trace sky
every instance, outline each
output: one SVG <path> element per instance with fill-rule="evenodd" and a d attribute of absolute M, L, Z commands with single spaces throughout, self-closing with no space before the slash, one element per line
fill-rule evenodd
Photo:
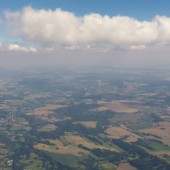
<path fill-rule="evenodd" d="M 39 0 L 0 0 L 0 67 L 14 67 L 12 66 L 34 65 L 75 64 L 108 65 L 128 67 L 168 67 L 170 63 L 169 55 L 170 35 L 170 0 L 99 0 Z"/>
<path fill-rule="evenodd" d="M 170 15 L 170 11 L 169 9 L 170 5 L 170 1 L 166 0 L 113 0 L 81 0 L 33 0 L 11 0 L 1 0 L 0 7 L 0 11 L 7 10 L 13 10 L 11 11 L 21 10 L 23 7 L 30 6 L 37 9 L 50 9 L 54 10 L 57 8 L 61 8 L 61 9 L 75 13 L 77 15 L 84 15 L 90 13 L 99 13 L 99 14 L 112 16 L 119 15 L 123 15 L 137 18 L 138 19 L 151 19 L 156 15 L 164 15 L 168 16 Z"/>

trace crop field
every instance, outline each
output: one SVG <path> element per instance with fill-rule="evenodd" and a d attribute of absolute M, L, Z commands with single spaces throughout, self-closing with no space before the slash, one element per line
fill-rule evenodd
<path fill-rule="evenodd" d="M 84 126 L 88 128 L 96 128 L 97 122 L 93 121 L 80 121 L 78 122 L 74 122 L 74 124 L 79 124 Z"/>
<path fill-rule="evenodd" d="M 138 111 L 138 109 L 136 108 L 132 108 L 127 105 L 124 103 L 120 101 L 119 103 L 119 101 L 105 102 L 100 101 L 99 104 L 102 104 L 103 106 L 96 108 L 99 109 L 97 110 L 101 112 L 104 111 L 109 110 L 120 113 L 134 113 Z"/>
<path fill-rule="evenodd" d="M 146 70 L 142 73 L 136 70 L 127 71 L 108 69 L 99 69 L 98 71 L 92 68 L 88 70 L 78 69 L 73 70 L 57 68 L 54 68 L 45 72 L 41 69 L 30 74 L 30 72 L 20 71 L 20 77 L 14 76 L 14 73 L 8 73 L 5 78 L 0 76 L 0 169 L 11 170 L 93 170 L 166 170 L 170 169 L 170 92 L 170 86 L 169 75 L 165 72 L 154 71 L 149 74 Z"/>
<path fill-rule="evenodd" d="M 156 127 L 148 129 L 141 130 L 141 132 L 152 135 L 155 135 L 159 137 L 161 141 L 169 146 L 170 146 L 170 122 L 160 122 L 160 123 L 156 125 Z"/>

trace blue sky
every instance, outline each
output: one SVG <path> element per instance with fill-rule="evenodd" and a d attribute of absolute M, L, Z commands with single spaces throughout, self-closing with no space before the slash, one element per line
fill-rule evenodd
<path fill-rule="evenodd" d="M 30 5 L 34 8 L 45 9 L 49 9 L 61 8 L 64 10 L 68 11 L 73 12 L 77 15 L 82 15 L 93 12 L 98 13 L 104 15 L 111 15 L 109 16 L 118 15 L 123 15 L 127 16 L 134 17 L 140 20 L 153 18 L 156 15 L 163 15 L 170 16 L 170 1 L 168 0 L 33 0 L 0 0 L 0 11 L 7 10 L 17 10 L 21 9 L 26 6 Z"/>

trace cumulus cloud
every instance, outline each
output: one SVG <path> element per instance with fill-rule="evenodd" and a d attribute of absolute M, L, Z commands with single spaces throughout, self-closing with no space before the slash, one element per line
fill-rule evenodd
<path fill-rule="evenodd" d="M 26 47 L 16 44 L 8 44 L 0 43 L 0 50 L 3 51 L 19 52 L 29 52 L 33 53 L 37 52 L 37 49 L 33 47 Z"/>
<path fill-rule="evenodd" d="M 12 51 L 18 51 L 27 52 L 31 52 L 35 53 L 37 50 L 35 48 L 31 47 L 27 47 L 21 46 L 17 44 L 9 44 L 8 47 L 9 50 Z"/>
<path fill-rule="evenodd" d="M 53 45 L 80 46 L 100 46 L 104 45 L 105 47 L 108 46 L 132 49 L 142 49 L 146 47 L 151 45 L 166 44 L 170 44 L 170 18 L 163 16 L 156 16 L 153 20 L 149 21 L 140 21 L 136 19 L 125 16 L 115 16 L 111 17 L 106 15 L 104 16 L 97 14 L 90 14 L 82 16 L 77 16 L 70 12 L 64 11 L 60 9 L 53 10 L 34 9 L 31 7 L 27 7 L 20 11 L 16 12 L 6 12 L 5 14 L 7 22 L 10 23 L 10 30 L 13 36 L 19 37 L 32 42 L 37 42 L 41 44 Z M 16 46 L 9 47 L 14 50 L 22 49 Z M 26 50 L 22 48 L 23 51 Z"/>

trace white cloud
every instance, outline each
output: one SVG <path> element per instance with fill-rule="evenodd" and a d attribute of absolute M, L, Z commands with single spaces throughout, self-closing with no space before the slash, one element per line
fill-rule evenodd
<path fill-rule="evenodd" d="M 128 48 L 131 50 L 141 50 L 146 48 L 146 46 L 144 45 L 133 45 Z"/>
<path fill-rule="evenodd" d="M 104 16 L 97 14 L 90 14 L 80 17 L 77 16 L 70 12 L 62 11 L 61 9 L 51 10 L 43 10 L 34 9 L 31 7 L 27 7 L 21 11 L 15 12 L 6 12 L 5 14 L 7 22 L 10 23 L 10 31 L 14 36 L 23 38 L 32 42 L 37 42 L 41 44 L 54 45 L 63 45 L 76 47 L 79 46 L 101 46 L 102 45 L 107 46 L 107 45 L 115 47 L 133 49 L 143 49 L 145 46 L 161 44 L 170 44 L 170 18 L 163 16 L 156 16 L 153 20 L 149 21 L 139 21 L 133 18 L 125 16 L 116 16 L 110 17 L 106 15 Z M 16 50 L 19 48 L 14 45 L 12 48 Z"/>
<path fill-rule="evenodd" d="M 34 48 L 32 47 L 27 47 L 21 46 L 17 44 L 9 44 L 7 49 L 10 51 L 15 51 L 28 52 L 33 52 L 34 53 L 38 51 Z"/>
<path fill-rule="evenodd" d="M 29 52 L 33 53 L 37 52 L 37 49 L 33 47 L 26 47 L 16 44 L 10 44 L 0 43 L 0 50 L 3 51 L 19 52 Z"/>

